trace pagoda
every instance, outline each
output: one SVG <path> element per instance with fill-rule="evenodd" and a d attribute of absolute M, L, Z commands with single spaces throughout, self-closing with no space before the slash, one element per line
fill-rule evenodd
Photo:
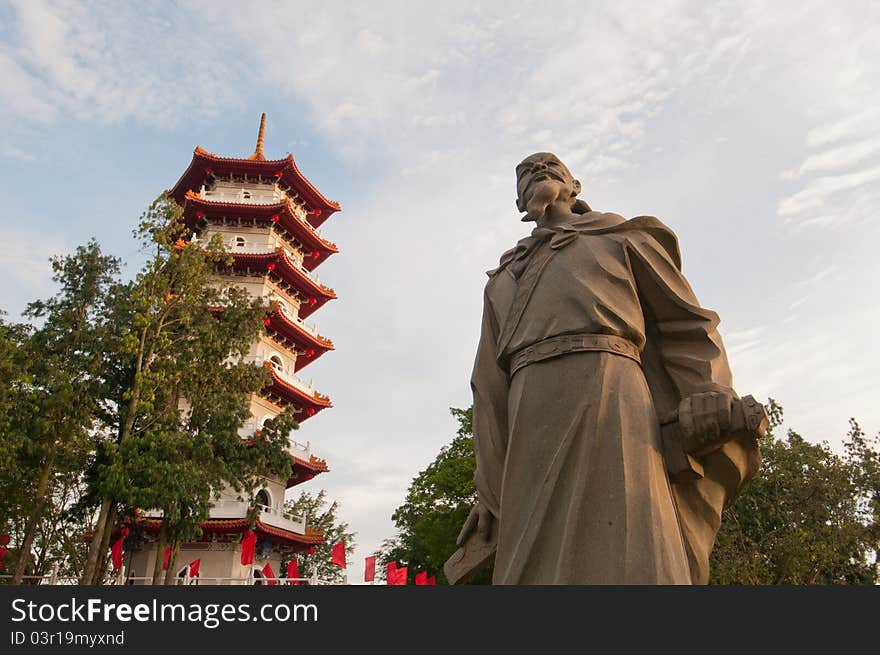
<path fill-rule="evenodd" d="M 214 274 L 218 283 L 233 283 L 268 303 L 263 332 L 253 343 L 245 360 L 267 366 L 272 380 L 250 399 L 250 418 L 238 431 L 243 440 L 253 440 L 265 424 L 286 408 L 292 408 L 300 424 L 332 405 L 330 399 L 297 374 L 334 347 L 331 341 L 306 320 L 337 294 L 321 282 L 314 270 L 339 249 L 322 235 L 320 227 L 341 206 L 325 197 L 302 175 L 292 155 L 273 161 L 264 156 L 266 114 L 262 114 L 255 151 L 246 158 L 221 157 L 196 146 L 191 163 L 169 193 L 182 207 L 187 227 L 192 231 L 194 240 L 208 240 L 219 234 L 233 258 L 233 265 Z M 289 449 L 293 470 L 288 480 L 268 477 L 256 495 L 256 506 L 240 499 L 233 490 L 223 490 L 211 509 L 199 541 L 182 545 L 175 564 L 177 576 L 186 580 L 189 564 L 200 559 L 199 578 L 208 583 L 264 583 L 266 564 L 279 577 L 282 558 L 323 543 L 323 535 L 307 526 L 305 518 L 284 512 L 285 490 L 328 470 L 326 462 L 313 454 L 310 445 L 290 440 Z M 130 559 L 128 578 L 138 581 L 152 579 L 157 545 L 148 535 L 157 533 L 162 520 L 145 511 L 142 525 L 148 540 Z M 241 540 L 250 527 L 257 537 L 253 564 L 241 565 Z M 255 509 L 258 515 L 253 526 L 250 520 Z"/>

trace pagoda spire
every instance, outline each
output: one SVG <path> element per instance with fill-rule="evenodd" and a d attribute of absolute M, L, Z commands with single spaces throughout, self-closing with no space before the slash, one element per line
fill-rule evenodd
<path fill-rule="evenodd" d="M 266 159 L 264 152 L 264 139 L 266 119 L 266 114 L 264 111 L 261 116 L 261 120 L 257 139 L 255 152 L 247 158 L 250 160 L 265 161 Z"/>

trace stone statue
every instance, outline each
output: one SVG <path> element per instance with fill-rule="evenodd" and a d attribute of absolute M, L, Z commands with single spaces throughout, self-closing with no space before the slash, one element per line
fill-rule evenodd
<path fill-rule="evenodd" d="M 503 257 L 486 284 L 481 335 L 471 382 L 478 499 L 459 536 L 460 549 L 446 564 L 447 577 L 454 583 L 465 579 L 494 555 L 494 584 L 687 584 L 708 582 L 708 562 L 723 510 L 758 469 L 760 458 L 756 438 L 766 427 L 765 409 L 751 398 L 736 396 L 715 313 L 701 307 L 682 273 L 677 238 L 655 217 L 641 216 L 627 221 L 617 214 L 594 211 L 580 198 L 581 184 L 554 154 L 537 152 L 517 165 L 517 208 L 538 226 Z"/>

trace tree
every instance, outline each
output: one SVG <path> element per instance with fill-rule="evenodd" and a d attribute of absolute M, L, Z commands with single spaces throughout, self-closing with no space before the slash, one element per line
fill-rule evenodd
<path fill-rule="evenodd" d="M 242 361 L 262 327 L 265 305 L 234 285 L 217 283 L 214 273 L 233 262 L 219 237 L 198 244 L 185 240 L 188 232 L 180 208 L 167 196 L 160 196 L 143 215 L 135 234 L 151 256 L 133 282 L 118 288 L 110 312 L 115 329 L 105 344 L 105 386 L 102 406 L 105 435 L 96 446 L 96 456 L 88 476 L 93 500 L 101 504 L 81 582 L 99 584 L 116 516 L 134 517 L 138 508 L 163 510 L 157 555 L 157 583 L 166 542 L 176 545 L 199 535 L 199 523 L 206 518 L 212 496 L 225 485 L 245 494 L 266 474 L 287 475 L 290 463 L 286 449 L 288 432 L 296 424 L 289 411 L 275 418 L 273 429 L 263 431 L 259 439 L 247 443 L 237 432 L 248 416 L 248 397 L 259 390 L 268 377 L 265 368 Z"/>
<path fill-rule="evenodd" d="M 24 316 L 43 322 L 20 345 L 20 355 L 26 358 L 27 381 L 13 388 L 22 401 L 18 414 L 13 418 L 7 434 L 18 436 L 14 467 L 18 474 L 17 484 L 28 493 L 28 511 L 21 525 L 18 553 L 12 584 L 20 584 L 32 557 L 32 548 L 48 509 L 57 509 L 51 503 L 57 477 L 68 490 L 71 479 L 76 480 L 83 469 L 90 450 L 90 434 L 95 426 L 96 399 L 100 385 L 100 346 L 106 329 L 106 303 L 119 271 L 119 260 L 102 253 L 99 245 L 94 240 L 77 249 L 74 255 L 52 258 L 53 278 L 60 288 L 57 294 L 48 300 L 32 302 L 25 310 Z M 57 523 L 60 518 L 57 513 L 48 520 Z M 66 491 L 55 498 L 67 498 Z"/>
<path fill-rule="evenodd" d="M 340 541 L 344 541 L 347 558 L 353 553 L 355 546 L 355 533 L 349 531 L 349 524 L 337 517 L 338 507 L 337 501 L 328 502 L 325 490 L 320 490 L 316 495 L 303 491 L 298 498 L 285 502 L 285 511 L 305 518 L 308 526 L 323 533 L 324 543 L 314 547 L 314 553 L 310 555 L 299 555 L 298 565 L 300 577 L 309 578 L 314 576 L 323 581 L 341 583 L 345 580 L 342 570 L 331 561 L 331 547 Z M 287 557 L 282 564 L 282 568 L 286 569 L 287 562 L 293 558 Z"/>
<path fill-rule="evenodd" d="M 880 435 L 868 439 L 853 418 L 840 455 L 835 454 L 827 443 L 811 444 L 791 429 L 783 439 L 773 433 L 782 423 L 783 408 L 773 399 L 768 400 L 771 428 L 761 442 L 763 461 L 760 472 L 730 508 L 726 509 L 711 560 L 711 584 L 875 584 L 880 578 Z M 475 467 L 471 410 L 451 409 L 460 423 L 456 437 L 410 485 L 405 501 L 392 515 L 399 535 L 383 544 L 376 557 L 383 577 L 385 564 L 392 560 L 408 566 L 410 579 L 419 569 L 437 573 L 438 582 L 446 582 L 441 567 L 455 549 L 455 539 L 476 497 L 473 476 Z M 482 571 L 474 583 L 491 582 L 491 569 Z"/>
<path fill-rule="evenodd" d="M 410 584 L 418 571 L 426 570 L 442 584 L 447 583 L 442 566 L 456 549 L 455 541 L 468 514 L 476 501 L 476 488 L 474 483 L 475 457 L 473 444 L 472 409 L 449 408 L 459 424 L 456 436 L 451 443 L 442 449 L 435 460 L 412 481 L 404 503 L 394 511 L 392 518 L 398 530 L 397 539 L 386 542 L 377 555 L 380 577 L 384 576 L 385 566 L 390 560 L 407 566 Z M 491 566 L 473 580 L 473 584 L 488 584 L 491 580 Z"/>
<path fill-rule="evenodd" d="M 880 548 L 880 436 L 868 439 L 855 420 L 851 419 L 842 455 L 835 454 L 827 443 L 811 444 L 791 429 L 782 440 L 770 430 L 761 443 L 763 458 L 761 471 L 735 503 L 725 511 L 711 561 L 711 583 L 719 584 L 876 584 L 878 580 L 878 552 Z M 770 398 L 771 429 L 779 427 L 783 416 L 782 407 Z"/>

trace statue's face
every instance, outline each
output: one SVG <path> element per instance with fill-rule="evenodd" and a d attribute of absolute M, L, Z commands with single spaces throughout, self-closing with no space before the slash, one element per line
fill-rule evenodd
<path fill-rule="evenodd" d="M 536 153 L 526 158 L 516 167 L 517 183 L 517 205 L 521 211 L 525 211 L 531 198 L 537 194 L 550 195 L 554 191 L 549 187 L 555 187 L 556 197 L 569 197 L 574 198 L 580 190 L 580 183 L 574 179 L 567 167 L 552 153 Z"/>

